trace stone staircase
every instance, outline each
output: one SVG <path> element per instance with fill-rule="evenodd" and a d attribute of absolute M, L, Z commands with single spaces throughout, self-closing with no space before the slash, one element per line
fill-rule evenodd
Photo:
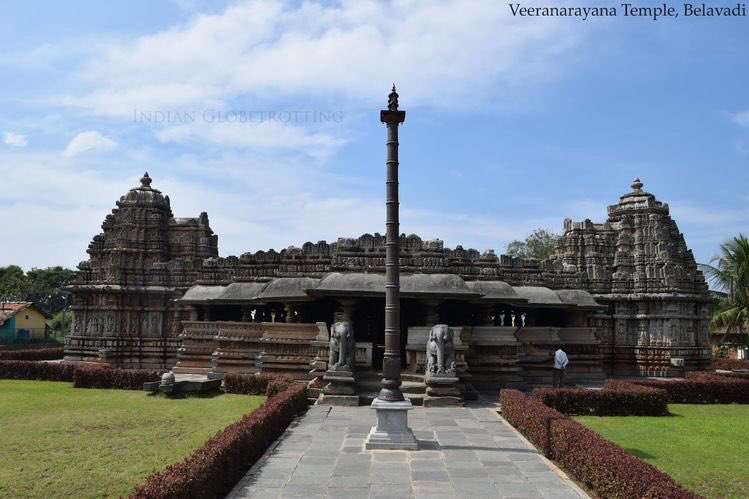
<path fill-rule="evenodd" d="M 359 405 L 370 405 L 377 396 L 380 390 L 381 386 L 382 373 L 377 371 L 357 371 L 355 384 L 356 392 L 359 396 Z M 423 375 L 419 375 L 408 373 L 401 373 L 401 390 L 406 398 L 410 400 L 414 406 L 422 406 L 426 391 L 426 387 Z"/>

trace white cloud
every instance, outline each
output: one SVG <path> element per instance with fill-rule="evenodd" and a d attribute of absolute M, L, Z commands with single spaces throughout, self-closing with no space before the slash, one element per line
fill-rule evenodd
<path fill-rule="evenodd" d="M 17 147 L 25 147 L 28 143 L 26 135 L 19 134 L 12 132 L 8 132 L 6 131 L 3 136 L 3 141 L 5 144 Z"/>
<path fill-rule="evenodd" d="M 105 47 L 98 56 L 92 57 L 82 70 L 83 78 L 94 85 L 87 95 L 68 95 L 57 99 L 100 115 L 129 117 L 138 109 L 163 109 L 226 103 L 236 97 L 250 95 L 261 101 L 294 95 L 372 104 L 383 102 L 392 80 L 397 83 L 409 107 L 424 105 L 461 110 L 481 108 L 495 97 L 500 99 L 509 85 L 518 88 L 544 79 L 563 66 L 559 56 L 574 46 L 583 35 L 578 28 L 554 18 L 535 19 L 531 22 L 510 16 L 508 6 L 489 0 L 466 2 L 455 0 L 436 3 L 401 0 L 385 3 L 370 1 L 343 1 L 339 6 L 316 3 L 271 2 L 250 0 L 237 3 L 217 14 L 193 15 L 188 22 L 157 33 Z"/>
<path fill-rule="evenodd" d="M 298 126 L 291 126 L 276 122 L 256 123 L 212 123 L 198 122 L 190 124 L 173 126 L 159 130 L 156 134 L 157 138 L 164 142 L 189 143 L 197 140 L 201 140 L 225 147 L 230 147 L 277 150 L 282 149 L 303 152 L 308 155 L 323 159 L 327 158 L 335 152 L 344 144 L 344 140 L 328 133 L 314 131 Z"/>
<path fill-rule="evenodd" d="M 64 151 L 63 155 L 67 157 L 72 157 L 87 151 L 99 149 L 111 149 L 116 147 L 117 143 L 113 140 L 103 135 L 99 132 L 94 130 L 95 131 L 89 131 L 81 132 L 72 139 Z"/>
<path fill-rule="evenodd" d="M 744 127 L 749 127 L 749 110 L 737 113 L 732 116 L 732 120 L 737 124 Z"/>

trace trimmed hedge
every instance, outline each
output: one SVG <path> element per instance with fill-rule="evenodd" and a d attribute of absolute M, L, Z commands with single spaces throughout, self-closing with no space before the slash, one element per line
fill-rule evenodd
<path fill-rule="evenodd" d="M 550 426 L 552 421 L 560 419 L 570 420 L 565 415 L 558 411 L 545 405 L 538 399 L 526 396 L 522 392 L 512 389 L 501 389 L 500 394 L 500 402 L 503 418 L 516 428 L 548 457 L 553 456 L 550 438 Z"/>
<path fill-rule="evenodd" d="M 19 349 L 7 350 L 0 350 L 0 361 L 9 360 L 21 360 L 32 361 L 51 360 L 62 359 L 64 355 L 64 349 L 61 345 L 60 347 L 46 348 Z"/>
<path fill-rule="evenodd" d="M 665 391 L 618 381 L 611 381 L 606 382 L 603 390 L 595 390 L 572 388 L 538 388 L 533 390 L 532 396 L 548 406 L 562 413 L 570 415 L 625 416 L 631 415 L 652 416 L 661 416 L 668 415 L 668 395 Z"/>
<path fill-rule="evenodd" d="M 713 365 L 716 369 L 731 370 L 749 370 L 749 360 L 734 359 L 722 358 L 713 358 Z"/>
<path fill-rule="evenodd" d="M 284 375 L 274 379 L 268 383 L 266 391 L 266 397 L 272 397 L 286 390 L 290 386 L 295 383 L 294 378 L 288 375 Z"/>
<path fill-rule="evenodd" d="M 144 485 L 137 487 L 129 497 L 136 499 L 220 498 L 227 494 L 273 442 L 280 436 L 295 417 L 307 407 L 306 389 L 299 385 L 292 385 L 274 397 L 268 398 L 262 406 L 220 431 L 186 459 L 148 477 Z"/>
<path fill-rule="evenodd" d="M 160 379 L 165 370 L 131 369 L 119 369 L 88 365 L 78 365 L 73 372 L 73 386 L 76 388 L 102 388 L 109 389 L 142 390 L 145 382 L 156 381 Z"/>
<path fill-rule="evenodd" d="M 224 391 L 228 393 L 255 395 L 260 395 L 265 393 L 270 377 L 266 375 L 256 374 L 248 374 L 226 373 L 223 379 Z"/>
<path fill-rule="evenodd" d="M 730 372 L 718 372 L 708 373 L 721 378 L 727 378 L 742 379 L 749 380 L 749 372 L 743 372 L 734 371 Z M 686 378 L 689 378 L 688 374 Z"/>
<path fill-rule="evenodd" d="M 49 381 L 60 381 L 69 382 L 73 381 L 73 375 L 76 365 L 67 363 L 56 363 L 20 360 L 2 360 L 0 363 L 0 379 L 34 380 Z"/>
<path fill-rule="evenodd" d="M 599 497 L 616 498 L 663 498 L 690 499 L 698 496 L 682 488 L 670 477 L 597 434 L 557 411 L 542 404 L 538 398 L 527 396 L 516 390 L 503 389 L 500 393 L 502 416 L 543 452 L 577 480 L 594 490 Z"/>
<path fill-rule="evenodd" d="M 164 371 L 140 369 L 119 369 L 102 366 L 65 363 L 58 363 L 27 361 L 0 361 L 0 379 L 17 379 L 51 381 L 73 382 L 73 386 L 77 388 L 107 388 L 137 390 L 143 390 L 143 382 L 159 380 Z"/>
<path fill-rule="evenodd" d="M 564 469 L 578 480 L 594 490 L 600 497 L 615 498 L 696 498 L 700 497 L 680 487 L 671 477 L 629 453 L 620 447 L 574 421 L 568 419 L 552 421 L 550 438 L 556 462 Z"/>
<path fill-rule="evenodd" d="M 696 373 L 689 375 L 685 380 L 657 380 L 653 379 L 641 380 L 633 379 L 628 382 L 638 385 L 667 390 L 669 398 L 669 403 L 701 404 L 720 404 L 737 403 L 744 404 L 749 403 L 749 380 L 743 379 L 737 377 L 723 376 L 707 373 Z"/>
<path fill-rule="evenodd" d="M 224 377 L 224 392 L 229 393 L 256 395 L 265 395 L 269 397 L 283 391 L 290 385 L 294 383 L 294 379 L 290 375 L 274 376 L 266 374 L 247 374 L 227 373 Z"/>

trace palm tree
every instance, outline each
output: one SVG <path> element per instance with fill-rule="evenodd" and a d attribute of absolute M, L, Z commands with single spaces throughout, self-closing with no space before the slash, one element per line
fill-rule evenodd
<path fill-rule="evenodd" d="M 714 289 L 720 292 L 722 296 L 715 307 L 711 323 L 712 329 L 725 328 L 726 333 L 739 333 L 748 331 L 749 319 L 749 240 L 742 233 L 738 236 L 721 245 L 721 254 L 712 258 L 709 265 L 701 264 L 700 268 L 703 272 Z"/>

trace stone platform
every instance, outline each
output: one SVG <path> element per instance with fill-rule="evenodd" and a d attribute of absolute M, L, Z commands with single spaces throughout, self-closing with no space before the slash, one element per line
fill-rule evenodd
<path fill-rule="evenodd" d="M 375 421 L 375 411 L 367 407 L 344 407 L 314 406 L 301 418 L 295 421 L 227 497 L 232 499 L 293 497 L 388 498 L 481 498 L 485 497 L 562 498 L 574 499 L 588 496 L 536 450 L 497 414 L 496 403 L 482 401 L 463 407 L 437 408 L 416 408 L 409 412 L 409 424 L 419 441 L 420 451 L 366 450 L 364 444 L 366 437 Z"/>

